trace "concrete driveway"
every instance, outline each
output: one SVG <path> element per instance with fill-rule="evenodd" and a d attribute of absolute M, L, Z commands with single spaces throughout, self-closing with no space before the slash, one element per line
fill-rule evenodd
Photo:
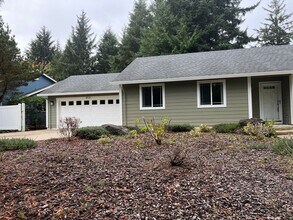
<path fill-rule="evenodd" d="M 59 138 L 61 137 L 57 130 L 40 130 L 36 131 L 32 131 L 20 132 L 16 132 L 0 134 L 0 139 L 3 138 L 25 138 L 32 139 L 37 141 L 42 140 L 46 140 L 54 138 Z"/>

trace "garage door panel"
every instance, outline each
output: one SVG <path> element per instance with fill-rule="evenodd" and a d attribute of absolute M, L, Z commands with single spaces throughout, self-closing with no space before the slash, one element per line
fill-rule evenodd
<path fill-rule="evenodd" d="M 116 101 L 120 97 L 117 95 L 113 96 L 103 96 L 101 97 L 97 96 L 89 98 L 84 97 L 64 98 L 58 100 L 59 115 L 59 119 L 67 117 L 74 117 L 79 118 L 82 122 L 80 127 L 93 126 L 99 126 L 103 124 L 108 124 L 108 123 L 117 125 L 121 124 L 120 119 L 120 108 Z M 75 102 L 73 106 L 68 105 L 71 101 Z M 89 105 L 84 105 L 85 101 L 89 101 Z M 66 105 L 64 106 L 61 105 L 61 102 L 66 102 Z M 81 101 L 81 106 L 76 104 Z M 102 101 L 103 104 L 100 103 L 101 99 L 106 101 Z M 114 100 L 109 102 L 108 100 Z M 114 104 L 107 104 L 112 103 Z"/>

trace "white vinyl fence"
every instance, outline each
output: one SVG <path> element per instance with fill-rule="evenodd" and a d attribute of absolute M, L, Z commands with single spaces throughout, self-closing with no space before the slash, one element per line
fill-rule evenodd
<path fill-rule="evenodd" d="M 5 106 L 0 106 L 0 130 L 15 130 L 24 131 L 25 129 L 25 104 L 17 104 L 19 105 Z"/>

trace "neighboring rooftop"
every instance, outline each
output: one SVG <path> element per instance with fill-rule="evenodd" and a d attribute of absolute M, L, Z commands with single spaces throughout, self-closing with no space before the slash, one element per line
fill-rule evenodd
<path fill-rule="evenodd" d="M 67 95 L 82 94 L 108 93 L 117 92 L 118 94 L 119 88 L 119 87 L 110 83 L 114 79 L 118 76 L 118 73 L 109 73 L 107 74 L 103 74 L 81 75 L 77 75 L 71 76 L 68 78 L 55 84 L 55 85 L 39 94 L 41 96 Z"/>
<path fill-rule="evenodd" d="M 217 51 L 192 53 L 186 54 L 170 55 L 138 58 L 131 63 L 114 81 L 115 84 L 124 84 L 141 82 L 164 81 L 191 80 L 196 78 L 200 79 L 218 77 L 223 77 L 228 75 L 258 73 L 278 71 L 293 71 L 293 45 L 285 45 L 283 46 L 272 46 L 244 49 L 240 49 Z"/>

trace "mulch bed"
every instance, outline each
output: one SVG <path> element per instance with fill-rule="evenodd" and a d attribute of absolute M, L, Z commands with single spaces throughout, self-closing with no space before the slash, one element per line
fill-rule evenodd
<path fill-rule="evenodd" d="M 54 140 L 39 142 L 39 147 L 25 151 L 6 152 L 0 163 L 0 219 L 150 219 L 288 219 L 293 218 L 293 160 L 289 157 L 276 155 L 269 150 L 257 150 L 252 148 L 256 140 L 246 136 L 236 135 L 223 135 L 205 134 L 199 138 L 190 138 L 186 132 L 182 134 L 172 134 L 174 143 L 156 146 L 153 141 L 145 135 L 139 136 L 142 141 L 121 137 L 112 138 L 113 142 L 107 145 L 100 144 L 95 141 L 90 141 L 75 139 L 69 142 L 65 140 Z M 188 150 L 185 164 L 180 167 L 171 167 L 169 157 L 177 146 Z M 265 140 L 268 146 L 272 141 Z"/>

